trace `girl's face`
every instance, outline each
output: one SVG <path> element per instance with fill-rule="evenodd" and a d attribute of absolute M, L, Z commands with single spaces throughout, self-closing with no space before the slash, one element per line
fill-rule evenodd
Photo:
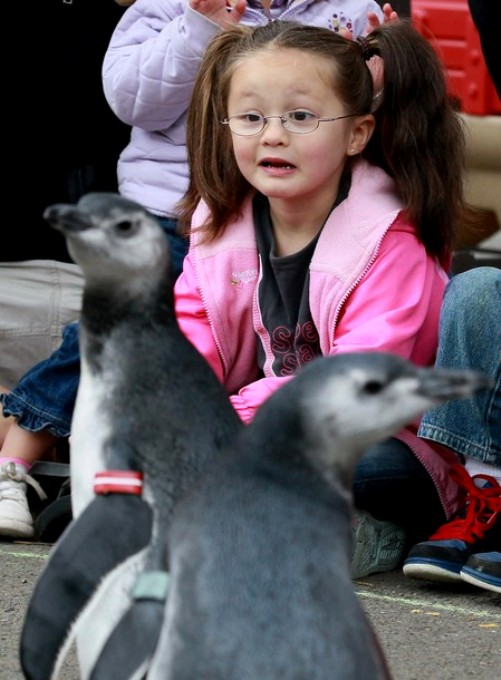
<path fill-rule="evenodd" d="M 270 198 L 305 204 L 330 207 L 336 196 L 341 175 L 348 156 L 357 154 L 363 149 L 372 131 L 372 123 L 360 124 L 361 120 L 373 117 L 358 117 L 320 123 L 317 129 L 307 134 L 293 134 L 283 127 L 279 118 L 271 118 L 260 133 L 253 136 L 240 136 L 231 132 L 235 159 L 242 174 L 253 187 Z M 330 118 L 358 112 L 345 110 L 332 85 L 332 66 L 326 59 L 294 49 L 261 50 L 245 59 L 237 66 L 231 79 L 228 103 L 228 118 L 240 114 L 259 114 L 263 116 L 278 116 L 287 112 L 297 112 L 295 118 L 304 118 L 302 112 Z M 361 130 L 369 128 L 366 134 Z"/>

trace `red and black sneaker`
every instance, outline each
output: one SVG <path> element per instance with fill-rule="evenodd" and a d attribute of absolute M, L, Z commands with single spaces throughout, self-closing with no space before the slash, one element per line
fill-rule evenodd
<path fill-rule="evenodd" d="M 471 478 L 462 464 L 451 467 L 451 476 L 466 492 L 465 505 L 450 521 L 440 527 L 427 541 L 417 544 L 411 549 L 403 567 L 404 574 L 414 578 L 442 582 L 462 582 L 461 571 L 471 556 L 480 553 L 501 552 L 501 487 L 495 478 L 488 475 L 477 475 Z"/>

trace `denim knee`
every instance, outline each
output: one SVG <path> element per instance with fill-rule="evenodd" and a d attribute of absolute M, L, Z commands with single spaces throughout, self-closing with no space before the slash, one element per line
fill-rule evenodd
<path fill-rule="evenodd" d="M 359 462 L 355 470 L 353 486 L 355 508 L 368 512 L 377 519 L 396 523 L 406 528 L 413 536 L 413 540 L 418 536 L 425 537 L 435 529 L 445 518 L 442 506 L 433 480 L 408 446 L 396 438 L 392 438 L 370 447 Z"/>
<path fill-rule="evenodd" d="M 493 267 L 478 267 L 456 275 L 450 279 L 445 291 L 440 320 L 439 343 L 436 365 L 457 368 L 469 368 L 491 371 L 493 366 L 497 366 L 501 358 L 501 326 L 498 321 L 501 308 L 501 270 Z"/>
<path fill-rule="evenodd" d="M 494 388 L 481 391 L 470 399 L 453 401 L 434 408 L 424 414 L 419 430 L 419 436 L 442 444 L 465 456 L 470 456 L 488 464 L 501 465 L 501 325 L 499 321 L 501 309 L 501 270 L 493 267 L 478 267 L 454 276 L 447 286 L 440 320 L 439 339 L 436 366 L 457 369 L 469 369 L 483 372 L 491 376 Z"/>
<path fill-rule="evenodd" d="M 4 415 L 15 417 L 22 428 L 34 432 L 45 429 L 61 439 L 70 435 L 71 423 L 80 377 L 80 364 L 78 323 L 72 323 L 65 327 L 60 347 L 45 360 L 37 364 L 25 374 L 11 392 L 0 396 Z"/>

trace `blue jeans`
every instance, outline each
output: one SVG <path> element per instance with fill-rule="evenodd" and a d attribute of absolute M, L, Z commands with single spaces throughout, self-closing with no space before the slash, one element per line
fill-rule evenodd
<path fill-rule="evenodd" d="M 70 434 L 71 421 L 80 377 L 80 362 L 78 332 L 78 321 L 65 326 L 63 330 L 61 344 L 48 358 L 38 363 L 23 376 L 11 392 L 0 395 L 4 416 L 15 416 L 21 428 L 34 432 L 46 429 L 58 438 L 67 438 Z"/>
<path fill-rule="evenodd" d="M 183 262 L 188 250 L 189 243 L 188 239 L 181 236 L 177 233 L 178 221 L 175 219 L 155 216 L 161 226 L 164 230 L 168 239 L 171 255 L 171 260 L 175 278 L 178 277 L 182 270 Z"/>
<path fill-rule="evenodd" d="M 463 455 L 475 458 L 482 462 L 497 466 L 501 466 L 501 270 L 493 267 L 479 267 L 468 270 L 453 277 L 447 287 L 442 310 L 439 334 L 439 347 L 435 366 L 459 369 L 472 369 L 490 374 L 494 382 L 493 388 L 478 393 L 474 398 L 448 402 L 428 411 L 423 417 L 419 431 L 421 437 L 440 443 Z"/>
<path fill-rule="evenodd" d="M 38 363 L 24 375 L 10 393 L 0 395 L 4 416 L 12 415 L 18 420 L 18 424 L 24 429 L 35 432 L 46 429 L 58 438 L 67 438 L 71 430 L 71 422 L 80 376 L 80 359 L 78 329 L 79 323 L 71 323 L 64 328 L 60 346 L 46 359 Z M 157 217 L 168 238 L 174 272 L 176 278 L 182 269 L 182 264 L 188 248 L 188 241 L 176 234 L 177 220 Z"/>
<path fill-rule="evenodd" d="M 355 470 L 353 488 L 355 508 L 367 511 L 376 519 L 390 521 L 405 528 L 408 546 L 425 539 L 439 526 L 445 521 L 446 517 L 434 483 L 426 470 L 407 445 L 394 437 L 384 442 L 370 447 L 359 462 Z"/>

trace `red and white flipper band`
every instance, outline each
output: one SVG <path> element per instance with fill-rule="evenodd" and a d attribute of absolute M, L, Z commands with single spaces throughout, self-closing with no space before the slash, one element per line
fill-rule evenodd
<path fill-rule="evenodd" d="M 94 494 L 124 494 L 141 495 L 143 484 L 143 475 L 141 472 L 127 471 L 118 471 L 109 470 L 95 473 L 94 484 Z"/>

